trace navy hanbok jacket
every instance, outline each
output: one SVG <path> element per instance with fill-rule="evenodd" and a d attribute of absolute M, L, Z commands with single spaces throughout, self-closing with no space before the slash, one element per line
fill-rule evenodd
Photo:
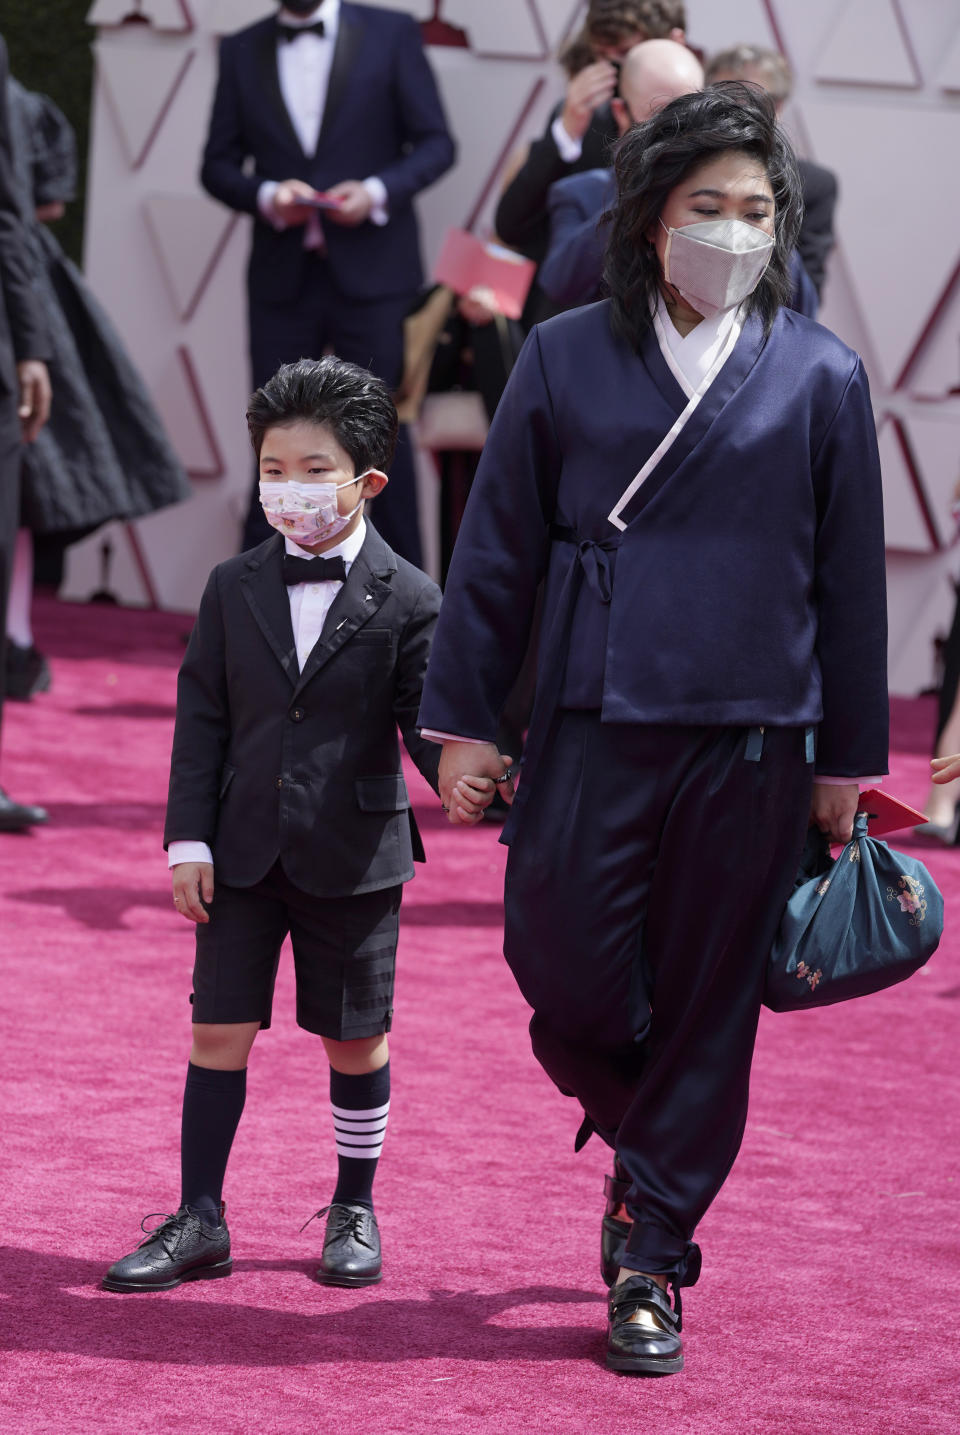
<path fill-rule="evenodd" d="M 650 328 L 637 350 L 611 333 L 609 301 L 560 315 L 535 329 L 523 348 L 491 427 L 456 545 L 423 696 L 419 723 L 427 729 L 493 741 L 501 708 L 523 661 L 538 584 L 546 579 L 537 697 L 531 727 L 532 749 L 556 706 L 599 709 L 608 723 L 817 727 L 817 772 L 851 779 L 887 771 L 886 599 L 880 466 L 867 380 L 859 357 L 824 327 L 781 309 L 767 337 L 758 318 L 748 319 L 734 348 L 673 445 L 619 513 L 619 528 L 611 517 L 635 477 L 688 404 Z"/>

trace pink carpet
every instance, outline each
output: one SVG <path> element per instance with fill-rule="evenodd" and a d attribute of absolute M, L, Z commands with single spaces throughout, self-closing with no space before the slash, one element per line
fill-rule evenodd
<path fill-rule="evenodd" d="M 387 1267 L 383 1285 L 362 1293 L 321 1288 L 310 1279 L 322 1231 L 298 1226 L 329 1198 L 335 1169 L 322 1048 L 294 1026 L 289 962 L 279 980 L 274 1026 L 253 1051 L 248 1103 L 226 1184 L 236 1266 L 232 1279 L 139 1298 L 100 1293 L 102 1268 L 134 1243 L 140 1216 L 175 1204 L 179 1100 L 186 1056 L 191 931 L 173 912 L 159 844 L 180 640 L 188 621 L 174 616 L 43 604 L 37 637 L 54 660 L 53 692 L 7 711 L 2 778 L 13 793 L 48 805 L 52 825 L 31 835 L 0 837 L 0 926 L 4 959 L 3 1113 L 2 1431 L 231 1432 L 435 1432 L 572 1435 L 617 1431 L 736 1435 L 922 1435 L 960 1430 L 958 1313 L 958 936 L 955 926 L 926 971 L 894 991 L 821 1013 L 763 1017 L 747 1141 L 732 1177 L 701 1229 L 705 1274 L 687 1298 L 687 1371 L 661 1383 L 616 1377 L 604 1369 L 597 1239 L 604 1154 L 596 1143 L 574 1159 L 575 1107 L 555 1094 L 529 1055 L 523 1005 L 500 957 L 500 896 L 504 854 L 495 830 L 452 831 L 419 778 L 412 782 L 431 860 L 405 898 L 394 1038 L 394 1106 L 377 1190 Z M 922 802 L 931 714 L 925 704 L 897 703 L 893 792 Z M 960 850 L 931 849 L 928 862 L 949 897 L 960 889 Z"/>

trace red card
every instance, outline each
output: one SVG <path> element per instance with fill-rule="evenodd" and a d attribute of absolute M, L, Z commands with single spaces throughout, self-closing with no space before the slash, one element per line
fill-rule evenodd
<path fill-rule="evenodd" d="M 315 191 L 312 197 L 297 201 L 309 207 L 314 207 L 321 210 L 337 209 L 342 205 L 343 199 L 339 196 L 333 196 L 325 192 Z"/>
<path fill-rule="evenodd" d="M 915 809 L 878 789 L 869 789 L 861 792 L 857 811 L 865 811 L 869 813 L 868 828 L 869 835 L 875 838 L 885 834 L 924 823 L 928 820 L 924 813 Z"/>
<path fill-rule="evenodd" d="M 519 319 L 536 270 L 536 264 L 494 243 L 486 243 L 464 230 L 449 229 L 433 273 L 435 282 L 445 285 L 459 295 L 467 295 L 472 288 L 480 287 L 492 290 L 501 312 L 508 318 Z"/>

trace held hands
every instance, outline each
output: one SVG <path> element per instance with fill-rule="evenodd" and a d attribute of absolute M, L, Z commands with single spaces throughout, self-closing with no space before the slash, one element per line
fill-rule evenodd
<path fill-rule="evenodd" d="M 18 416 L 20 420 L 23 441 L 27 443 L 33 442 L 48 419 L 51 405 L 51 384 L 46 364 L 39 360 L 24 360 L 17 363 L 19 390 Z"/>
<path fill-rule="evenodd" d="M 827 784 L 814 782 L 810 815 L 810 824 L 816 826 L 828 836 L 831 842 L 846 843 L 852 838 L 853 824 L 859 801 L 859 784 Z"/>
<path fill-rule="evenodd" d="M 452 825 L 477 825 L 498 788 L 508 805 L 513 802 L 514 786 L 512 779 L 498 784 L 496 780 L 509 771 L 514 759 L 500 754 L 494 743 L 445 742 L 443 746 L 439 768 L 439 784 L 441 801 Z"/>
<path fill-rule="evenodd" d="M 594 112 L 613 97 L 617 83 L 617 70 L 613 64 L 605 60 L 600 60 L 583 69 L 569 81 L 561 117 L 563 127 L 573 140 L 581 140 L 589 127 Z"/>
<path fill-rule="evenodd" d="M 212 864 L 184 862 L 172 867 L 172 882 L 174 906 L 181 916 L 200 924 L 209 923 L 209 916 L 203 904 L 210 905 L 214 895 L 214 869 Z"/>
<path fill-rule="evenodd" d="M 933 770 L 932 781 L 936 784 L 941 785 L 960 777 L 960 754 L 956 754 L 933 759 L 931 763 Z"/>

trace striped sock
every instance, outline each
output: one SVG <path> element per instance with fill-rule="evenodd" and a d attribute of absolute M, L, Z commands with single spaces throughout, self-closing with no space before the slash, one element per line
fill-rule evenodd
<path fill-rule="evenodd" d="M 374 1178 L 385 1135 L 390 1103 L 390 1075 L 389 1062 L 376 1071 L 352 1076 L 330 1069 L 330 1092 L 338 1159 L 338 1180 L 332 1201 L 360 1204 L 373 1209 L 372 1191 Z"/>

